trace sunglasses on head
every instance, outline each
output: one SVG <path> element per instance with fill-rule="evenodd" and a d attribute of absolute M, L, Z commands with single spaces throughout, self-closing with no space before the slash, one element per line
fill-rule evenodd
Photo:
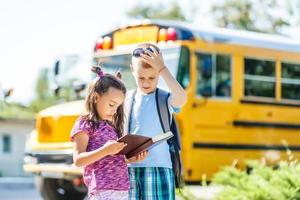
<path fill-rule="evenodd" d="M 139 57 L 143 54 L 145 54 L 145 52 L 144 48 L 137 48 L 133 51 L 132 55 L 135 57 Z M 153 53 L 153 52 L 152 48 L 148 47 L 145 49 L 147 50 Z M 159 52 L 160 50 L 158 48 L 154 48 Z"/>

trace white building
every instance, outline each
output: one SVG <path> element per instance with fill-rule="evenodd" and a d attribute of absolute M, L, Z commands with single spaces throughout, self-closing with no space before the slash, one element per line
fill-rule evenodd
<path fill-rule="evenodd" d="M 17 119 L 0 119 L 0 176 L 24 176 L 28 175 L 23 172 L 23 161 L 25 146 L 26 137 L 29 132 L 34 128 L 33 120 Z"/>

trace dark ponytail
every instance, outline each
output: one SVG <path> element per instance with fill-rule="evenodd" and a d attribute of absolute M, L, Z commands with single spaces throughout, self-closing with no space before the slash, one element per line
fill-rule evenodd
<path fill-rule="evenodd" d="M 117 73 L 117 77 L 111 74 L 105 74 L 102 70 L 100 66 L 96 66 L 92 67 L 91 71 L 97 74 L 97 77 L 90 83 L 85 101 L 85 108 L 87 113 L 85 116 L 90 123 L 94 130 L 99 124 L 99 121 L 102 120 L 98 114 L 96 108 L 96 93 L 100 95 L 104 94 L 108 91 L 110 87 L 112 87 L 121 91 L 125 96 L 126 92 L 126 88 L 122 81 L 121 81 L 119 77 L 121 77 L 120 72 Z M 123 135 L 124 115 L 124 103 L 122 103 L 117 109 L 116 113 L 113 117 L 112 124 L 111 124 L 116 130 L 119 138 Z"/>

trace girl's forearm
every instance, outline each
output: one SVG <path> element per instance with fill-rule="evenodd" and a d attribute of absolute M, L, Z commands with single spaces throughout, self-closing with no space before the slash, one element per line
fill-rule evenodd
<path fill-rule="evenodd" d="M 109 155 L 105 148 L 100 148 L 93 151 L 87 152 L 85 152 L 79 153 L 74 160 L 74 164 L 78 167 L 80 167 L 88 165 L 94 163 L 94 162 L 103 158 L 108 155 Z"/>
<path fill-rule="evenodd" d="M 183 106 L 186 102 L 187 100 L 187 96 L 184 89 L 181 86 L 177 81 L 172 75 L 168 69 L 168 68 L 165 67 L 162 71 L 161 69 L 160 75 L 162 76 L 171 92 L 172 96 L 171 103 L 172 106 L 179 108 Z"/>

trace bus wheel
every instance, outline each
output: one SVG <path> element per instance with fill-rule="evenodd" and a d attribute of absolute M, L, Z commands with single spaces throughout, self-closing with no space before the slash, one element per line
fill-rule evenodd
<path fill-rule="evenodd" d="M 87 194 L 76 190 L 75 189 L 71 181 L 61 179 L 45 178 L 46 177 L 37 176 L 36 179 L 36 186 L 44 200 L 83 200 Z"/>

